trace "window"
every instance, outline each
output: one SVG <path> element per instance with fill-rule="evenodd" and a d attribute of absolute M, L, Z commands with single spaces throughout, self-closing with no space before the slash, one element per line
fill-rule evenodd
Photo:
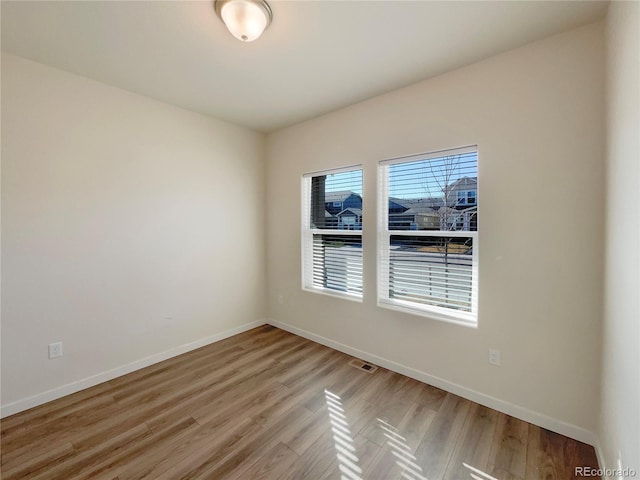
<path fill-rule="evenodd" d="M 303 289 L 323 293 L 327 293 L 358 300 L 362 299 L 362 190 L 363 180 L 362 169 L 358 167 L 349 168 L 305 175 L 303 177 L 302 241 Z"/>
<path fill-rule="evenodd" d="M 458 149 L 384 161 L 380 163 L 378 288 L 378 304 L 382 306 L 453 322 L 476 325 L 477 319 L 477 147 Z"/>
<path fill-rule="evenodd" d="M 474 205 L 476 202 L 476 190 L 470 190 L 468 191 L 457 191 L 457 205 Z"/>
<path fill-rule="evenodd" d="M 472 205 L 476 204 L 476 191 L 474 190 L 467 192 L 467 203 L 468 205 Z"/>

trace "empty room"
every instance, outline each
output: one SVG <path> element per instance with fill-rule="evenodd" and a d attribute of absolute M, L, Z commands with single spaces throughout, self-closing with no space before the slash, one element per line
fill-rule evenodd
<path fill-rule="evenodd" d="M 34 1 L 1 0 L 1 11 L 1 468 L 1 479 L 426 480 L 632 479 L 640 477 L 640 1 L 442 1 L 396 0 Z"/>

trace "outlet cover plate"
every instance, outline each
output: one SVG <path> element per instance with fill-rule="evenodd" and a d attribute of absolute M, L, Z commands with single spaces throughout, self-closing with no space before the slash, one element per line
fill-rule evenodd
<path fill-rule="evenodd" d="M 62 356 L 62 342 L 55 342 L 57 343 L 52 343 L 48 345 L 48 347 L 49 359 L 50 359 Z"/>
<path fill-rule="evenodd" d="M 493 349 L 489 349 L 489 353 L 488 358 L 489 364 L 493 365 L 494 366 L 501 366 L 501 352 L 498 350 Z"/>

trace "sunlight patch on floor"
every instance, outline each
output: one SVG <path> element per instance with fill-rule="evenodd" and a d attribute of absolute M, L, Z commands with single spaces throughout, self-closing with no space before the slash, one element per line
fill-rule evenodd
<path fill-rule="evenodd" d="M 406 438 L 401 435 L 395 427 L 377 417 L 378 424 L 387 440 L 387 444 L 391 448 L 391 452 L 396 458 L 396 463 L 402 470 L 402 478 L 409 480 L 429 480 L 423 474 L 423 470 L 417 462 L 417 458 L 415 457 L 411 448 L 406 442 Z"/>
<path fill-rule="evenodd" d="M 477 480 L 498 480 L 498 479 L 478 469 L 463 462 L 463 466 L 470 470 L 470 475 L 472 479 Z"/>
<path fill-rule="evenodd" d="M 362 480 L 362 470 L 358 464 L 359 460 L 356 454 L 356 450 L 353 444 L 353 439 L 340 397 L 326 389 L 324 390 L 326 403 L 329 412 L 329 416 L 338 465 L 340 471 L 342 475 L 340 480 Z"/>

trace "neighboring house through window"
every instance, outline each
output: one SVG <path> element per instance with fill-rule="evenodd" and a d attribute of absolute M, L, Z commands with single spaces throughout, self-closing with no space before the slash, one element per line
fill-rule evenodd
<path fill-rule="evenodd" d="M 303 289 L 323 293 L 327 293 L 355 299 L 362 299 L 362 189 L 363 181 L 362 170 L 359 166 L 342 169 L 303 175 L 303 188 L 302 248 L 303 256 Z"/>
<path fill-rule="evenodd" d="M 477 227 L 478 204 L 477 193 L 477 147 L 470 147 L 384 161 L 380 163 L 378 266 L 378 304 L 383 306 L 453 322 L 475 325 L 477 321 Z"/>

